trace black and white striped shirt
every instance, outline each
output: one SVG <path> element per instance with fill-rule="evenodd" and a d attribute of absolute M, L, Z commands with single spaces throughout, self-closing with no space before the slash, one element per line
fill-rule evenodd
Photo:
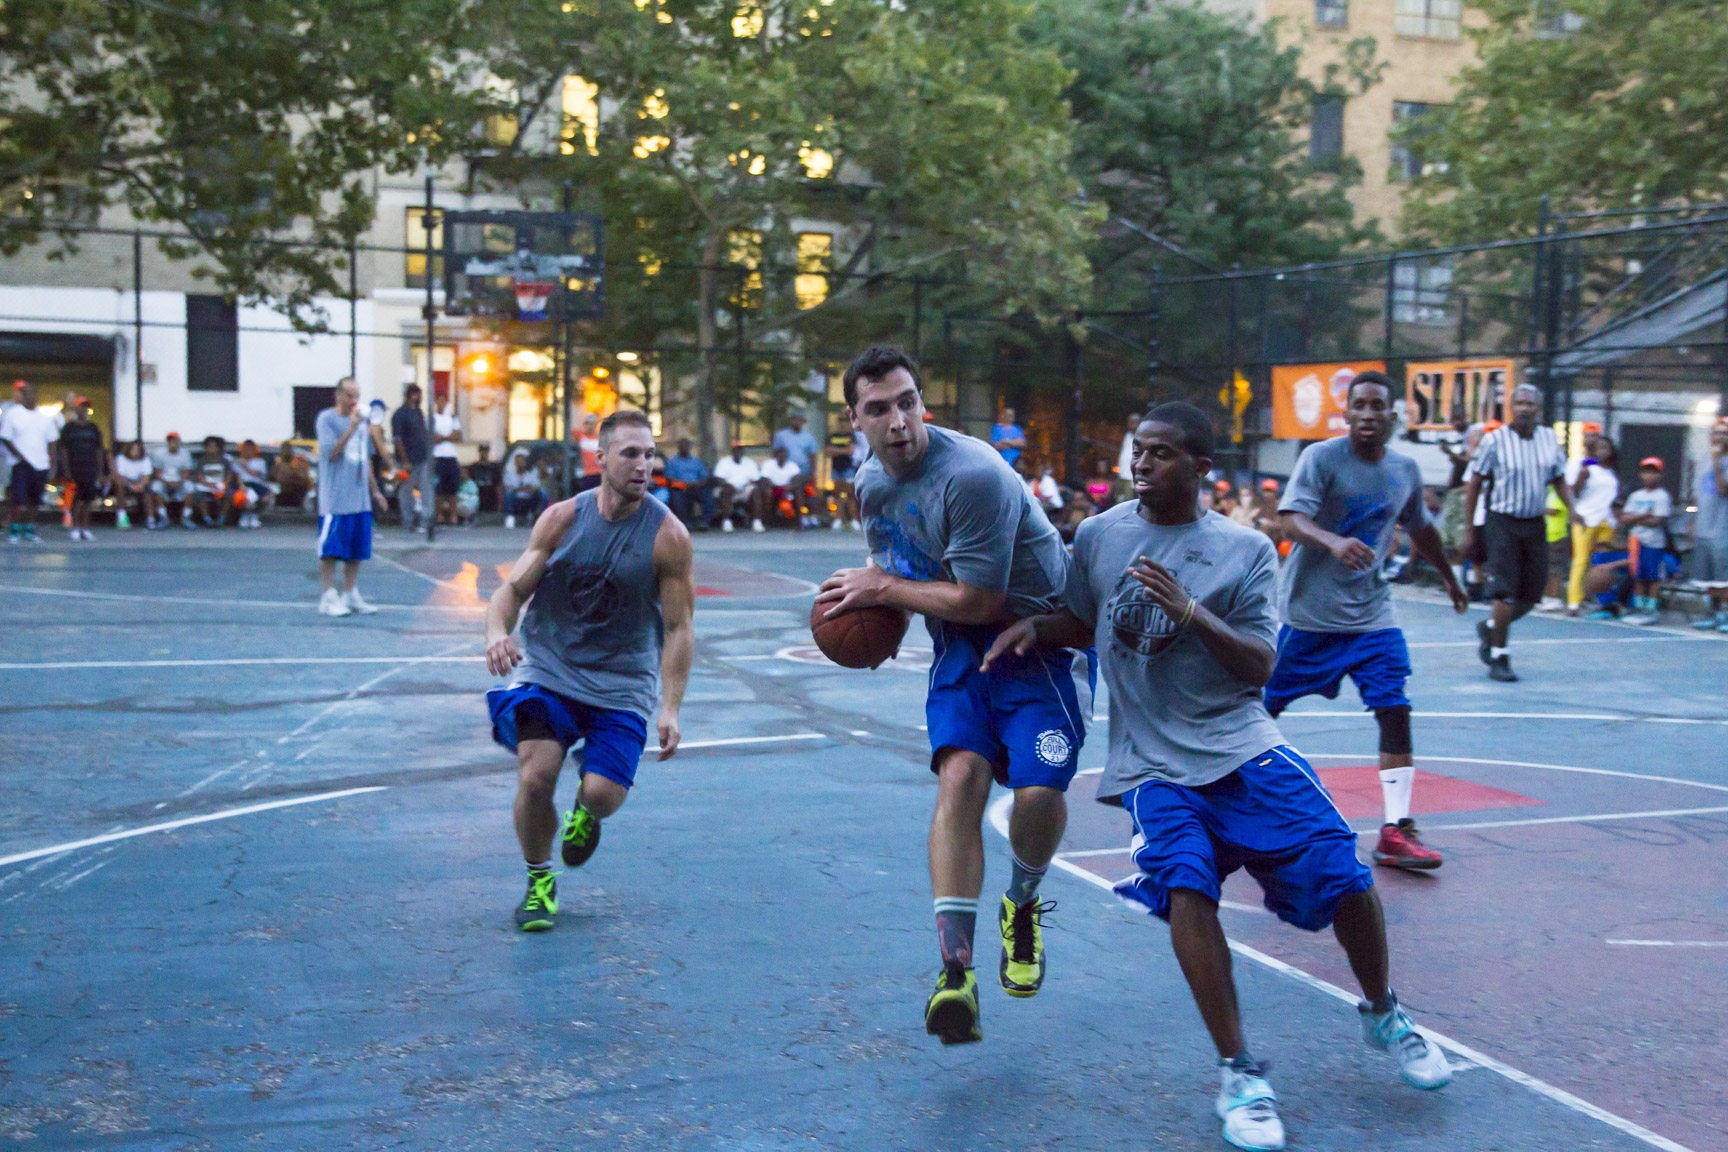
<path fill-rule="evenodd" d="M 1552 480 L 1563 475 L 1566 457 L 1553 430 L 1539 424 L 1530 438 L 1519 436 L 1510 426 L 1497 429 L 1482 438 L 1476 455 L 1466 474 L 1493 478 L 1494 483 L 1487 499 L 1487 511 L 1522 519 L 1541 517 L 1545 513 L 1546 491 Z"/>

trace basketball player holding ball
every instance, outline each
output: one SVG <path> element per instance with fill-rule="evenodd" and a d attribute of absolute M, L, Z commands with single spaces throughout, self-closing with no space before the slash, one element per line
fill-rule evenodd
<path fill-rule="evenodd" d="M 925 424 L 917 362 L 897 347 L 872 347 L 861 354 L 843 374 L 844 394 L 852 427 L 867 440 L 873 456 L 857 473 L 856 488 L 870 551 L 869 566 L 838 571 L 823 584 L 817 600 L 831 619 L 851 610 L 885 606 L 924 616 L 935 647 L 926 710 L 938 794 L 929 837 L 929 859 L 942 970 L 926 1008 L 926 1029 L 947 1045 L 982 1039 L 973 957 L 974 930 L 984 872 L 982 824 L 992 779 L 1015 791 L 1010 837 L 1014 857 L 1012 879 L 998 914 L 1002 940 L 999 980 L 1010 997 L 1031 997 L 1043 983 L 1045 964 L 1038 887 L 1066 827 L 1065 791 L 1073 775 L 1085 729 L 1066 649 L 1034 647 L 979 669 L 996 636 L 1014 621 L 1052 611 L 1061 598 L 1069 561 L 1056 530 L 997 451 L 972 437 Z"/>

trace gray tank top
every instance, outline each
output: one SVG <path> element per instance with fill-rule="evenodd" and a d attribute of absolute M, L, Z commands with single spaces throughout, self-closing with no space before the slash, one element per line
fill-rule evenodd
<path fill-rule="evenodd" d="M 668 508 L 653 498 L 644 499 L 635 513 L 623 521 L 607 521 L 597 506 L 598 489 L 577 495 L 572 524 L 551 557 L 545 573 L 524 614 L 520 629 L 523 658 L 512 682 L 535 684 L 592 706 L 629 711 L 648 719 L 656 712 L 660 694 L 659 670 L 663 627 L 653 555 L 654 543 Z"/>

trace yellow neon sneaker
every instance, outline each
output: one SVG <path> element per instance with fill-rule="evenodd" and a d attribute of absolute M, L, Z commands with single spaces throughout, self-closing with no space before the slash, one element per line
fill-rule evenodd
<path fill-rule="evenodd" d="M 928 1033 L 937 1036 L 945 1046 L 980 1041 L 982 1037 L 976 979 L 972 969 L 965 968 L 951 960 L 946 965 L 927 1004 L 926 1013 L 926 1029 Z"/>
<path fill-rule="evenodd" d="M 1019 998 L 1027 998 L 1035 995 L 1041 987 L 1045 974 L 1045 960 L 1040 916 L 1056 907 L 1055 901 L 1040 903 L 1035 899 L 1019 906 L 1005 895 L 998 920 L 1003 944 L 999 973 L 1000 982 L 1007 995 Z"/>
<path fill-rule="evenodd" d="M 549 871 L 529 873 L 527 893 L 522 903 L 515 912 L 515 922 L 520 930 L 530 932 L 544 931 L 553 927 L 557 906 L 556 886 L 553 874 Z"/>

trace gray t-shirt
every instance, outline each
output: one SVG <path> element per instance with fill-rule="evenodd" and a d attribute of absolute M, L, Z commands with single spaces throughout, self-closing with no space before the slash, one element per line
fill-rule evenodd
<path fill-rule="evenodd" d="M 860 467 L 855 484 L 873 560 L 885 571 L 910 580 L 959 582 L 990 591 L 1006 591 L 1008 614 L 1019 619 L 1052 611 L 1059 601 L 1069 566 L 1060 536 L 1020 480 L 994 449 L 975 438 L 938 427 L 929 427 L 929 448 L 914 476 L 898 480 L 890 476 L 877 457 Z"/>
<path fill-rule="evenodd" d="M 178 451 L 170 452 L 164 447 L 149 454 L 155 469 L 157 478 L 165 483 L 177 483 L 188 478 L 195 469 L 194 460 L 189 450 L 183 445 Z"/>
<path fill-rule="evenodd" d="M 1699 540 L 1718 541 L 1728 541 L 1728 498 L 1718 495 L 1716 484 L 1718 470 L 1728 471 L 1728 459 L 1721 460 L 1707 459 L 1699 469 L 1696 491 L 1697 511 L 1693 529 Z"/>
<path fill-rule="evenodd" d="M 1366 571 L 1353 573 L 1326 550 L 1296 544 L 1280 575 L 1280 598 L 1284 622 L 1300 630 L 1334 633 L 1357 633 L 1399 627 L 1388 584 L 1381 578 L 1380 568 L 1390 553 L 1398 524 L 1411 534 L 1430 522 L 1423 501 L 1420 469 L 1413 459 L 1389 448 L 1379 463 L 1367 463 L 1354 452 L 1346 436 L 1311 445 L 1301 456 L 1279 505 L 1280 512 L 1304 512 L 1323 530 L 1362 541 L 1374 550 L 1378 563 Z"/>
<path fill-rule="evenodd" d="M 1227 672 L 1192 634 L 1175 634 L 1174 624 L 1129 571 L 1143 555 L 1169 570 L 1193 598 L 1235 629 L 1275 646 L 1278 623 L 1273 604 L 1277 567 L 1277 554 L 1267 536 L 1210 510 L 1187 526 L 1155 526 L 1139 516 L 1139 503 L 1131 500 L 1080 523 L 1065 598 L 1067 609 L 1094 629 L 1094 642 L 1109 697 L 1109 749 L 1097 799 L 1109 803 L 1147 780 L 1160 779 L 1195 788 L 1228 775 L 1250 759 L 1286 742 L 1264 707 L 1261 689 Z"/>
<path fill-rule="evenodd" d="M 318 444 L 318 511 L 320 516 L 371 512 L 373 508 L 368 477 L 370 442 L 368 426 L 363 419 L 355 428 L 344 447 L 342 459 L 331 461 L 330 454 L 347 429 L 350 422 L 333 407 L 319 413 L 315 426 Z"/>

